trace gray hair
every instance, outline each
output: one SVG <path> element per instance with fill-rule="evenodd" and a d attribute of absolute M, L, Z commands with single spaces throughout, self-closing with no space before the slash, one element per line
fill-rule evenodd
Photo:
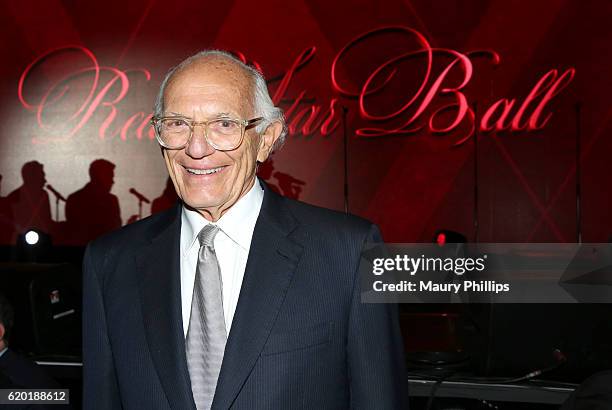
<path fill-rule="evenodd" d="M 155 101 L 154 112 L 155 117 L 163 115 L 164 109 L 164 96 L 165 90 L 170 80 L 176 73 L 199 59 L 207 57 L 219 57 L 227 59 L 236 64 L 246 72 L 251 78 L 253 82 L 253 105 L 256 116 L 265 118 L 262 122 L 255 127 L 255 131 L 260 135 L 272 122 L 280 122 L 282 129 L 281 133 L 272 148 L 272 152 L 276 151 L 281 148 L 285 141 L 287 132 L 287 128 L 282 110 L 274 105 L 269 93 L 266 81 L 262 73 L 253 67 L 244 63 L 233 55 L 225 51 L 212 49 L 201 51 L 189 57 L 168 71 L 161 84 Z"/>

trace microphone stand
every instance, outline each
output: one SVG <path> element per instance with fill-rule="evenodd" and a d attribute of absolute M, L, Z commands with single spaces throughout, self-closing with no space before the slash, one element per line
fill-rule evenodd
<path fill-rule="evenodd" d="M 132 188 L 128 191 L 132 194 L 137 197 L 138 201 L 138 213 L 137 215 L 133 215 L 128 222 L 128 223 L 133 222 L 136 220 L 138 220 L 142 219 L 143 215 L 142 211 L 143 203 L 143 202 L 150 203 L 150 201 L 140 193 L 133 188 Z M 138 219 L 133 220 L 131 219 L 135 217 Z"/>
<path fill-rule="evenodd" d="M 142 219 L 142 213 L 143 201 L 144 203 L 143 199 L 144 198 L 138 197 L 138 220 Z"/>
<path fill-rule="evenodd" d="M 576 197 L 576 242 L 580 244 L 582 243 L 582 209 L 581 186 L 581 113 L 581 103 L 576 103 L 575 108 L 575 140 L 576 148 L 575 153 L 576 175 L 575 189 Z"/>
<path fill-rule="evenodd" d="M 54 194 L 55 198 L 55 205 L 56 207 L 55 212 L 56 218 L 56 222 L 58 222 L 60 221 L 59 212 L 59 204 L 61 200 L 62 200 L 66 201 L 58 195 L 56 193 L 52 192 Z"/>
<path fill-rule="evenodd" d="M 342 109 L 342 117 L 343 139 L 343 163 L 344 173 L 343 177 L 344 181 L 344 190 L 343 194 L 344 198 L 344 209 L 345 213 L 349 214 L 349 193 L 348 170 L 348 140 L 347 119 L 348 109 L 343 106 Z"/>

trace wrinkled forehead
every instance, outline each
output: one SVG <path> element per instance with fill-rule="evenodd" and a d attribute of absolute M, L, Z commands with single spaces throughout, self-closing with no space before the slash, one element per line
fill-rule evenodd
<path fill-rule="evenodd" d="M 168 103 L 175 98 L 186 95 L 192 95 L 205 94 L 209 92 L 222 91 L 228 100 L 232 100 L 253 109 L 253 92 L 254 86 L 252 76 L 243 68 L 234 62 L 226 58 L 216 56 L 214 57 L 204 57 L 196 60 L 178 70 L 169 80 L 164 93 L 164 102 Z"/>

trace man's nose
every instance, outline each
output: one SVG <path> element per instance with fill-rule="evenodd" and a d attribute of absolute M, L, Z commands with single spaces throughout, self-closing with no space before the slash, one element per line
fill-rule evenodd
<path fill-rule="evenodd" d="M 207 142 L 205 134 L 205 128 L 202 126 L 195 126 L 191 138 L 186 147 L 186 154 L 193 158 L 201 158 L 210 155 L 215 152 L 215 149 Z"/>

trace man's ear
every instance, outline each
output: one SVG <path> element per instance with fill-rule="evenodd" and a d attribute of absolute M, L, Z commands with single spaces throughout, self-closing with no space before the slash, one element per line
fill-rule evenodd
<path fill-rule="evenodd" d="M 260 136 L 260 142 L 257 157 L 257 162 L 264 162 L 270 155 L 274 144 L 280 136 L 282 131 L 282 125 L 279 121 L 275 121 L 270 124 Z"/>
<path fill-rule="evenodd" d="M 4 344 L 3 343 L 3 341 L 5 333 L 5 328 L 3 324 L 1 322 L 0 325 L 0 343 Z"/>

